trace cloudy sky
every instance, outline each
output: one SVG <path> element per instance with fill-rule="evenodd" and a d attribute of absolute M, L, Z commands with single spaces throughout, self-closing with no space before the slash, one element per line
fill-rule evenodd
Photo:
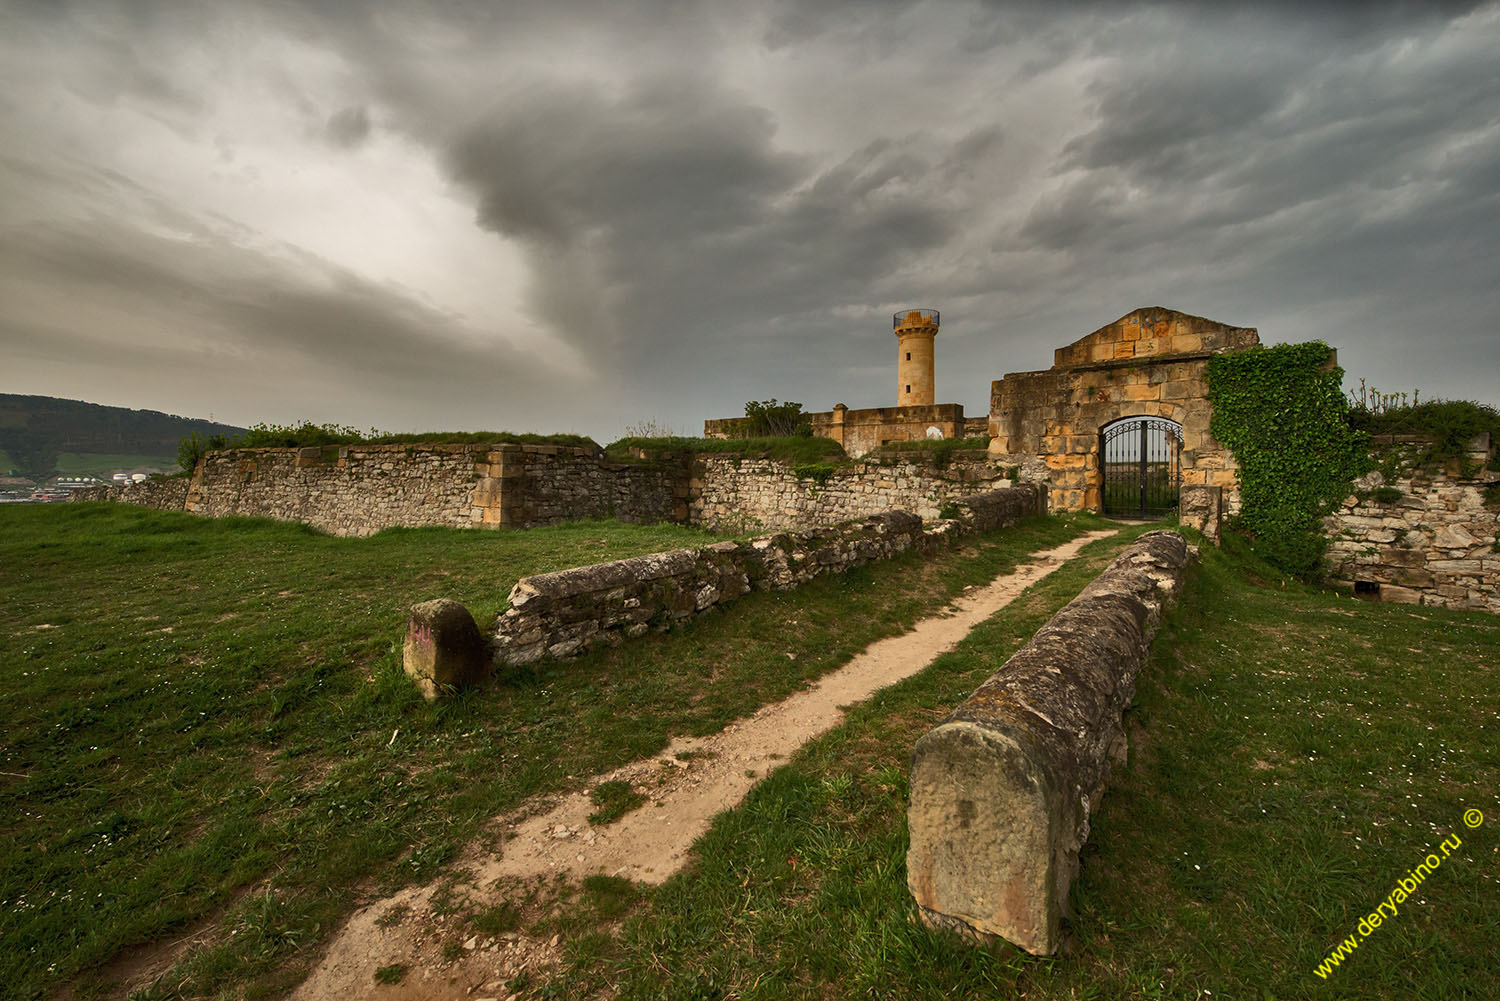
<path fill-rule="evenodd" d="M 151 3 L 0 0 L 0 388 L 249 423 L 309 419 L 396 430 L 478 428 L 591 433 L 602 442 L 649 417 L 685 433 L 769 396 L 816 408 L 893 405 L 896 354 L 889 313 L 911 304 L 941 308 L 937 397 L 984 414 L 992 378 L 1051 365 L 1051 351 L 1138 306 L 1159 305 L 1259 329 L 1264 343 L 1323 339 L 1338 347 L 1345 371 L 1381 387 L 1500 402 L 1500 3 L 1297 2 L 1191 5 L 615 0 Z"/>

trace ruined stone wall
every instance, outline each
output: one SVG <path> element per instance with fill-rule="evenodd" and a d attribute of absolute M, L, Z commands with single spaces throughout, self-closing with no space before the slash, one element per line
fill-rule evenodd
<path fill-rule="evenodd" d="M 889 510 L 905 510 L 927 519 L 937 518 L 944 505 L 981 492 L 1011 486 L 1004 467 L 996 464 L 982 451 L 951 453 L 947 468 L 935 468 L 925 456 L 882 456 L 877 460 L 818 471 L 821 478 L 798 474 L 785 463 L 764 459 L 744 459 L 718 454 L 702 454 L 696 458 L 688 508 L 688 523 L 714 530 L 749 531 L 832 525 Z"/>
<path fill-rule="evenodd" d="M 1500 492 L 1500 472 L 1484 468 L 1494 461 L 1495 447 L 1486 436 L 1473 444 L 1466 461 L 1473 476 L 1461 476 L 1462 466 L 1457 460 L 1440 470 L 1408 469 L 1389 481 L 1377 470 L 1356 481 L 1356 491 L 1323 524 L 1324 536 L 1330 540 L 1328 559 L 1331 578 L 1380 600 L 1500 612 L 1500 498 L 1486 502 L 1487 491 Z M 1388 439 L 1377 443 L 1376 459 L 1395 457 L 1399 466 L 1411 466 L 1423 446 L 1418 441 Z"/>
<path fill-rule="evenodd" d="M 992 455 L 1004 462 L 1028 455 L 1042 458 L 1050 469 L 1050 508 L 1055 511 L 1101 510 L 1100 434 L 1105 426 L 1121 418 L 1139 416 L 1165 418 L 1183 426 L 1182 484 L 1221 487 L 1225 512 L 1235 514 L 1240 506 L 1237 466 L 1231 453 L 1209 433 L 1211 410 L 1206 379 L 1208 364 L 1213 354 L 1248 349 L 1259 342 L 1255 329 L 1239 328 L 1161 308 L 1139 309 L 1056 351 L 1052 370 L 1008 374 L 992 384 L 989 428 Z"/>
<path fill-rule="evenodd" d="M 609 518 L 636 523 L 676 522 L 734 531 L 778 530 L 831 525 L 893 509 L 908 510 L 924 518 L 937 518 L 946 503 L 1009 484 L 1006 472 L 982 451 L 957 451 L 943 469 L 921 454 L 889 456 L 850 466 L 816 466 L 799 476 L 789 464 L 766 459 L 742 459 L 729 454 L 671 454 L 637 462 L 614 462 L 590 449 L 540 445 L 401 444 L 223 450 L 207 453 L 192 478 L 82 491 L 80 495 L 186 510 L 207 516 L 242 515 L 303 522 L 338 536 L 367 536 L 390 526 L 531 527 L 590 518 Z"/>
<path fill-rule="evenodd" d="M 69 502 L 94 501 L 115 501 L 160 510 L 184 510 L 190 482 L 185 476 L 150 480 L 140 483 L 114 483 L 72 491 Z"/>
<path fill-rule="evenodd" d="M 582 449 L 546 446 L 525 446 L 510 455 L 504 482 L 505 525 L 531 527 L 584 519 L 610 518 L 629 523 L 685 522 L 688 516 L 686 458 L 647 463 L 612 463 L 599 454 Z"/>
<path fill-rule="evenodd" d="M 963 534 L 1006 527 L 1040 512 L 1040 489 L 1030 486 L 987 492 L 957 504 L 957 518 L 926 525 L 914 514 L 892 510 L 837 527 L 766 536 L 744 542 L 723 542 L 701 549 L 684 549 L 523 578 L 516 584 L 493 631 L 495 663 L 500 666 L 526 664 L 548 657 L 570 656 L 597 644 L 615 644 L 653 629 L 665 629 L 754 590 L 793 588 L 813 578 L 915 550 L 925 552 L 951 544 Z"/>
<path fill-rule="evenodd" d="M 224 450 L 208 453 L 194 475 L 185 507 L 206 516 L 241 515 L 300 521 L 339 536 L 367 536 L 390 526 L 529 527 L 581 519 L 610 517 L 633 522 L 680 520 L 686 516 L 686 471 L 678 466 L 612 464 L 591 449 L 557 446 L 508 444 L 494 445 L 397 444 Z"/>
<path fill-rule="evenodd" d="M 827 412 L 814 412 L 805 414 L 814 435 L 838 442 L 851 457 L 859 457 L 888 442 L 927 440 L 930 428 L 937 428 L 943 439 L 983 435 L 986 431 L 986 418 L 965 419 L 962 404 L 935 404 L 850 410 L 842 404 Z M 727 439 L 744 436 L 747 418 L 725 418 L 704 421 L 704 438 Z"/>
<path fill-rule="evenodd" d="M 859 457 L 888 442 L 927 440 L 930 429 L 936 428 L 944 439 L 964 437 L 966 424 L 962 405 L 955 404 L 936 404 L 860 409 L 835 408 L 832 412 L 809 414 L 814 435 L 829 438 L 839 443 L 851 457 Z"/>
<path fill-rule="evenodd" d="M 366 536 L 388 527 L 448 526 L 463 527 L 499 523 L 499 485 L 491 471 L 489 449 L 481 445 L 423 445 L 336 446 L 305 448 L 247 448 L 208 452 L 195 472 L 186 505 L 189 511 L 212 517 L 243 515 L 303 522 L 333 535 Z"/>

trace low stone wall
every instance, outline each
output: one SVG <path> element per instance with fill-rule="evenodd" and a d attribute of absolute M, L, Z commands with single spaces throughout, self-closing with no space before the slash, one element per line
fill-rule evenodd
<path fill-rule="evenodd" d="M 1005 467 L 992 461 L 983 450 L 951 452 L 947 465 L 939 469 L 924 455 L 882 457 L 877 460 L 798 474 L 793 466 L 767 459 L 744 459 L 729 455 L 705 454 L 696 458 L 688 508 L 688 522 L 711 530 L 752 531 L 828 526 L 886 511 L 905 510 L 929 520 L 939 518 L 944 507 L 978 493 L 1011 486 Z"/>
<path fill-rule="evenodd" d="M 793 588 L 824 573 L 837 572 L 912 550 L 931 551 L 968 533 L 1006 527 L 1040 512 L 1041 493 L 1030 485 L 986 493 L 957 504 L 958 517 L 925 527 L 916 514 L 888 511 L 845 526 L 766 536 L 745 542 L 723 542 L 701 549 L 684 549 L 523 578 L 511 591 L 508 608 L 499 618 L 493 631 L 494 657 L 497 666 L 527 664 L 544 658 L 568 656 L 600 643 L 614 644 L 652 629 L 665 629 L 753 590 Z"/>
<path fill-rule="evenodd" d="M 482 446 L 425 444 L 416 446 L 394 445 L 232 449 L 207 453 L 197 468 L 186 503 L 187 510 L 211 517 L 242 515 L 302 522 L 337 536 L 366 536 L 392 526 L 466 526 L 500 523 L 498 472 L 490 469 L 490 449 Z"/>
<path fill-rule="evenodd" d="M 775 531 L 833 525 L 891 510 L 907 510 L 929 520 L 940 517 L 946 506 L 968 496 L 1011 485 L 1006 466 L 981 451 L 956 451 L 940 467 L 924 453 L 884 456 L 863 463 L 796 467 L 780 461 L 716 453 L 659 455 L 634 462 L 615 462 L 593 449 L 543 445 L 414 444 L 242 449 L 209 452 L 190 479 L 172 480 L 170 491 L 151 484 L 80 491 L 80 499 L 113 499 L 194 512 L 208 516 L 241 515 L 302 522 L 338 536 L 367 536 L 389 527 L 530 527 L 591 518 L 610 518 L 633 523 L 677 522 L 736 532 Z"/>
<path fill-rule="evenodd" d="M 581 519 L 611 517 L 628 522 L 683 521 L 688 513 L 686 463 L 613 464 L 591 449 L 542 445 L 422 444 L 230 449 L 207 453 L 192 477 L 78 491 L 74 499 L 121 501 L 166 509 L 186 510 L 211 517 L 242 515 L 302 522 L 338 536 L 367 536 L 389 527 L 529 527 Z"/>
<path fill-rule="evenodd" d="M 140 483 L 114 483 L 72 491 L 69 502 L 96 501 L 111 501 L 131 504 L 159 510 L 183 510 L 189 489 L 189 478 L 179 477 L 148 480 Z"/>
<path fill-rule="evenodd" d="M 1180 591 L 1191 552 L 1180 534 L 1161 530 L 1142 535 L 945 721 L 917 741 L 910 773 L 908 883 L 925 921 L 982 937 L 999 937 L 1037 955 L 1055 953 L 1080 850 L 1088 836 L 1090 813 L 1104 789 L 1111 762 L 1122 757 L 1125 741 L 1122 719 L 1163 610 Z"/>
<path fill-rule="evenodd" d="M 601 454 L 583 449 L 542 446 L 524 446 L 509 454 L 503 487 L 505 513 L 504 524 L 516 527 L 532 527 L 585 519 L 610 518 L 629 523 L 685 522 L 688 515 L 687 456 L 673 456 L 654 463 L 614 463 Z"/>
<path fill-rule="evenodd" d="M 1378 600 L 1500 612 L 1500 502 L 1486 500 L 1487 491 L 1500 492 L 1500 472 L 1482 468 L 1493 461 L 1494 450 L 1487 438 L 1475 444 L 1465 463 L 1475 474 L 1464 478 L 1458 463 L 1439 471 L 1410 470 L 1388 482 L 1381 472 L 1372 472 L 1354 483 L 1357 492 L 1346 499 L 1340 509 L 1323 521 L 1323 533 L 1330 541 L 1328 559 L 1330 576 L 1336 581 Z M 1394 455 L 1405 464 L 1413 459 L 1421 444 L 1410 442 L 1387 443 L 1378 458 Z"/>

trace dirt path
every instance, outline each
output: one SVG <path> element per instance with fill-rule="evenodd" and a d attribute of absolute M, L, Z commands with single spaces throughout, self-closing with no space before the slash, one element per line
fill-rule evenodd
<path fill-rule="evenodd" d="M 705 832 L 713 815 L 737 805 L 760 778 L 807 742 L 839 724 L 845 707 L 922 670 L 984 621 L 1091 542 L 1115 534 L 1112 530 L 1091 532 L 1035 556 L 1015 572 L 964 593 L 945 613 L 920 621 L 910 632 L 881 640 L 806 689 L 708 737 L 677 739 L 662 753 L 588 780 L 582 791 L 523 808 L 497 823 L 505 839 L 499 857 L 477 850 L 469 860 L 473 884 L 459 889 L 460 905 L 448 900 L 433 906 L 437 885 L 411 888 L 355 912 L 314 971 L 292 996 L 297 1001 L 328 1001 L 363 996 L 416 1001 L 475 1001 L 509 998 L 512 977 L 554 965 L 560 943 L 508 932 L 491 938 L 469 928 L 463 911 L 479 911 L 564 877 L 575 881 L 596 873 L 658 885 L 684 865 L 693 842 Z M 608 827 L 591 827 L 589 789 L 611 779 L 627 781 L 649 802 Z M 399 984 L 377 985 L 376 970 L 400 964 L 407 968 Z"/>

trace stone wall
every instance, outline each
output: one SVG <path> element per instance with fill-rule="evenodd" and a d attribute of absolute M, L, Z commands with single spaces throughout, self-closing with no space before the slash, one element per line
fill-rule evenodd
<path fill-rule="evenodd" d="M 302 522 L 337 536 L 367 536 L 388 527 L 448 526 L 459 527 L 500 523 L 499 477 L 492 474 L 490 450 L 481 445 L 420 445 L 338 446 L 299 448 L 246 448 L 209 452 L 197 466 L 185 507 L 190 511 L 212 517 L 243 515 Z"/>
<path fill-rule="evenodd" d="M 583 519 L 611 518 L 630 523 L 685 522 L 688 517 L 688 489 L 687 456 L 670 456 L 652 463 L 614 463 L 601 454 L 583 449 L 542 446 L 511 447 L 517 451 L 506 454 L 504 489 L 505 524 L 524 528 Z"/>
<path fill-rule="evenodd" d="M 933 404 L 851 410 L 839 404 L 832 412 L 810 414 L 813 434 L 837 441 L 851 457 L 860 457 L 886 443 L 893 442 L 929 440 L 933 428 L 942 439 L 964 437 L 967 424 L 961 404 Z"/>
<path fill-rule="evenodd" d="M 987 418 L 965 418 L 962 404 L 915 405 L 852 410 L 839 403 L 831 411 L 805 413 L 814 435 L 836 441 L 852 457 L 862 456 L 887 442 L 927 440 L 933 427 L 943 439 L 984 435 L 988 424 Z M 705 420 L 704 437 L 728 440 L 746 434 L 747 417 Z"/>
<path fill-rule="evenodd" d="M 992 384 L 990 421 L 991 453 L 1000 461 L 1013 462 L 1022 456 L 1040 456 L 1051 470 L 1050 508 L 1055 511 L 1101 510 L 1100 433 L 1112 421 L 1135 416 L 1166 418 L 1182 426 L 1181 483 L 1222 487 L 1225 512 L 1231 515 L 1239 510 L 1237 467 L 1232 455 L 1208 430 L 1211 413 L 1206 378 L 1208 363 L 1214 354 L 1247 349 L 1259 343 L 1257 332 L 1158 307 L 1137 310 L 1056 351 L 1051 370 L 1013 373 Z"/>
<path fill-rule="evenodd" d="M 589 518 L 613 517 L 628 522 L 679 520 L 686 515 L 684 465 L 610 463 L 592 449 L 544 445 L 455 445 L 423 444 L 237 449 L 209 452 L 196 470 L 184 507 L 207 516 L 241 515 L 300 521 L 336 535 L 362 537 L 393 526 L 528 527 Z"/>
<path fill-rule="evenodd" d="M 1495 446 L 1486 435 L 1472 443 L 1463 465 L 1455 460 L 1442 470 L 1410 469 L 1424 444 L 1411 438 L 1377 440 L 1376 460 L 1395 459 L 1396 467 L 1409 467 L 1389 480 L 1377 470 L 1356 481 L 1356 490 L 1334 514 L 1324 520 L 1323 532 L 1330 541 L 1328 559 L 1330 577 L 1360 593 L 1379 600 L 1500 612 L 1500 497 L 1487 503 L 1486 492 L 1500 493 L 1500 471 L 1484 468 L 1494 462 Z M 1465 463 L 1473 475 L 1461 476 Z"/>
<path fill-rule="evenodd" d="M 1089 818 L 1105 787 L 1112 761 L 1122 759 L 1125 741 L 1122 719 L 1164 608 L 1181 589 L 1190 551 L 1180 534 L 1162 531 L 1143 534 L 940 725 L 917 742 L 910 769 L 908 884 L 925 922 L 985 938 L 996 936 L 1037 955 L 1055 953 L 1080 851 L 1089 834 Z"/>
<path fill-rule="evenodd" d="M 1005 467 L 996 464 L 983 450 L 952 452 L 945 468 L 937 468 L 921 453 L 886 455 L 861 463 L 800 475 L 785 463 L 764 459 L 746 459 L 714 453 L 699 454 L 695 462 L 688 506 L 688 523 L 715 530 L 749 531 L 832 525 L 889 510 L 905 510 L 925 519 L 936 519 L 945 505 L 980 492 L 1011 486 Z"/>
<path fill-rule="evenodd" d="M 367 536 L 390 526 L 529 527 L 583 519 L 611 517 L 633 523 L 676 522 L 739 532 L 827 526 L 889 510 L 908 510 L 926 519 L 938 518 L 946 503 L 1010 484 L 1006 471 L 981 450 L 954 452 L 941 469 L 924 453 L 884 455 L 864 463 L 833 467 L 816 464 L 799 475 L 791 465 L 770 459 L 748 459 L 725 453 L 668 454 L 633 462 L 613 462 L 595 450 L 559 446 L 411 444 L 235 449 L 207 453 L 192 478 L 78 492 L 80 499 L 115 499 L 213 516 L 238 515 L 300 521 L 339 536 Z"/>
<path fill-rule="evenodd" d="M 94 501 L 110 501 L 127 503 L 159 510 L 183 510 L 189 488 L 189 479 L 185 476 L 149 480 L 139 483 L 114 483 L 72 491 L 69 502 Z"/>
<path fill-rule="evenodd" d="M 1040 488 L 1028 486 L 986 492 L 956 504 L 957 517 L 926 526 L 920 517 L 904 511 L 888 511 L 837 527 L 770 535 L 744 542 L 723 542 L 701 549 L 684 549 L 523 578 L 510 592 L 508 609 L 500 616 L 493 631 L 495 664 L 507 666 L 572 655 L 597 644 L 615 644 L 653 629 L 664 629 L 755 590 L 793 588 L 813 578 L 915 550 L 925 552 L 947 545 L 965 534 L 1010 526 L 1040 511 Z"/>

